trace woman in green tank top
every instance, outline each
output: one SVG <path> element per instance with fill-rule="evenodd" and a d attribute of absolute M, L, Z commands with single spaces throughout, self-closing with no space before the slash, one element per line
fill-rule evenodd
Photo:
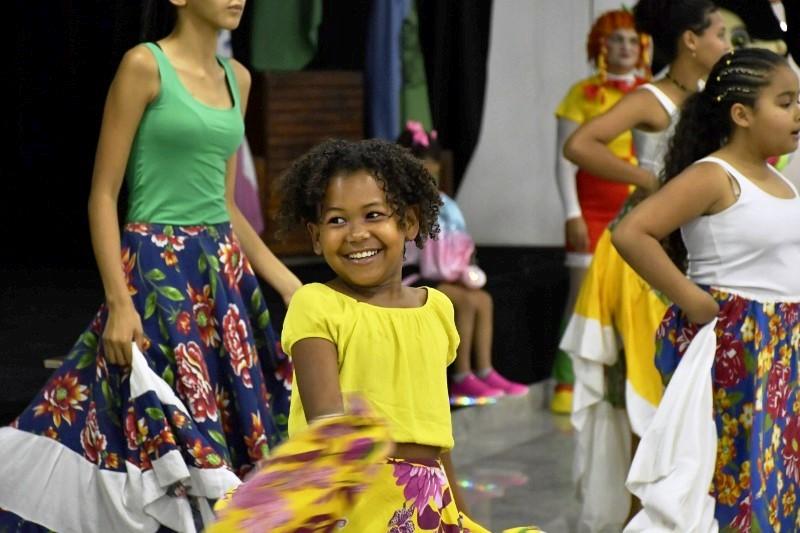
<path fill-rule="evenodd" d="M 195 523 L 211 519 L 211 502 L 240 483 L 240 476 L 265 457 L 285 429 L 291 369 L 278 344 L 255 274 L 276 289 L 287 303 L 301 283 L 264 244 L 234 203 L 235 153 L 243 137 L 243 119 L 251 78 L 242 64 L 215 56 L 218 31 L 238 27 L 245 0 L 152 0 L 146 10 L 148 21 L 169 20 L 170 28 L 158 40 L 133 47 L 125 55 L 108 92 L 96 156 L 89 206 L 91 237 L 106 297 L 91 325 L 83 332 L 60 368 L 11 427 L 0 428 L 0 530 L 118 531 L 195 530 Z M 126 180 L 130 199 L 122 233 L 117 215 L 118 192 Z"/>

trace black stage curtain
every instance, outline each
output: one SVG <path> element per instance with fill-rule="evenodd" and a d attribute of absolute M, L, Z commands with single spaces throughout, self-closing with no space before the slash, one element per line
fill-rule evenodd
<path fill-rule="evenodd" d="M 783 5 L 786 13 L 787 29 L 785 33 L 785 40 L 787 44 L 789 52 L 796 63 L 800 65 L 800 0 L 783 0 Z"/>
<path fill-rule="evenodd" d="M 425 62 L 433 119 L 443 146 L 454 151 L 454 191 L 456 191 L 478 140 L 484 104 L 492 4 L 491 0 L 418 0 L 421 40 Z"/>
<path fill-rule="evenodd" d="M 306 68 L 310 70 L 350 70 L 363 71 L 365 62 L 367 27 L 371 10 L 372 0 L 339 0 L 335 2 L 323 1 L 323 16 L 318 35 L 318 47 L 315 56 Z"/>
<path fill-rule="evenodd" d="M 93 162 L 105 95 L 115 69 L 125 50 L 138 42 L 141 3 L 128 0 L 64 0 L 57 2 L 21 2 L 20 16 L 15 17 L 10 75 L 3 77 L 12 94 L 11 117 L 6 132 L 13 141 L 3 167 L 9 178 L 3 180 L 9 193 L 3 212 L 9 224 L 30 228 L 33 218 L 42 229 L 27 237 L 23 253 L 13 253 L 4 266 L 92 266 L 93 258 L 89 242 L 86 208 Z"/>

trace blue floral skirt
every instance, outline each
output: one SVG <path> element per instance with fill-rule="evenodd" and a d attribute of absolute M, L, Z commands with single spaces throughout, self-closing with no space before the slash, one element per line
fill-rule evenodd
<path fill-rule="evenodd" d="M 798 392 L 798 357 L 800 353 L 800 302 L 760 302 L 717 290 L 710 289 L 720 306 L 716 329 L 717 345 L 712 372 L 714 415 L 718 434 L 715 474 L 710 492 L 716 501 L 715 516 L 722 532 L 779 531 L 800 531 L 800 396 Z M 657 334 L 656 365 L 667 382 L 698 330 L 675 305 L 667 311 Z"/>
<path fill-rule="evenodd" d="M 102 338 L 108 312 L 103 305 L 49 381 L 11 426 L 0 429 L 0 509 L 0 531 L 27 531 L 31 526 L 19 518 L 53 529 L 79 531 L 155 531 L 163 526 L 185 531 L 198 513 L 211 516 L 207 501 L 220 498 L 285 436 L 292 370 L 270 325 L 270 316 L 256 278 L 228 224 L 186 226 L 128 223 L 122 234 L 121 262 L 132 300 L 141 318 L 146 338 L 141 372 L 111 364 L 104 358 Z"/>

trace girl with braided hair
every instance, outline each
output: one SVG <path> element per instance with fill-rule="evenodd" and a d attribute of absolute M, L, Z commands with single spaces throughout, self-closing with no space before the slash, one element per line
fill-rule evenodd
<path fill-rule="evenodd" d="M 587 54 L 589 61 L 596 66 L 596 73 L 574 84 L 556 109 L 557 135 L 556 178 L 565 215 L 566 264 L 570 273 L 570 291 L 566 308 L 568 319 L 598 240 L 603 231 L 618 212 L 630 191 L 629 184 L 598 177 L 568 161 L 562 154 L 565 141 L 580 125 L 609 110 L 626 94 L 647 81 L 641 75 L 649 72 L 649 35 L 636 31 L 633 14 L 626 10 L 612 10 L 601 15 L 594 23 L 587 38 Z M 567 353 L 559 351 L 552 371 L 557 385 L 550 407 L 555 413 L 566 414 L 571 412 L 574 377 L 571 363 Z M 630 131 L 624 131 L 607 145 L 617 157 L 636 165 Z"/>
<path fill-rule="evenodd" d="M 625 259 L 646 281 L 673 301 L 657 331 L 656 364 L 668 386 L 664 400 L 638 449 L 627 486 L 642 499 L 644 510 L 629 525 L 627 531 L 797 531 L 800 526 L 800 448 L 800 395 L 798 385 L 798 356 L 800 352 L 800 232 L 800 197 L 796 188 L 766 161 L 769 157 L 796 150 L 800 133 L 800 84 L 785 58 L 764 49 L 743 49 L 727 54 L 713 67 L 704 91 L 687 98 L 666 158 L 663 176 L 667 184 L 629 213 L 613 232 L 613 243 Z M 685 253 L 676 257 L 677 246 L 668 246 L 672 259 L 659 242 L 678 239 L 685 245 Z"/>
<path fill-rule="evenodd" d="M 663 391 L 663 385 L 653 362 L 655 332 L 668 304 L 660 293 L 651 289 L 622 259 L 611 244 L 610 232 L 607 228 L 600 237 L 560 346 L 572 358 L 576 377 L 571 419 L 577 435 L 575 476 L 582 496 L 581 527 L 588 531 L 620 530 L 629 514 L 631 499 L 624 485 L 632 449 L 651 421 Z M 633 11 L 637 29 L 650 35 L 654 45 L 654 64 L 667 65 L 666 75 L 627 94 L 609 111 L 582 125 L 566 142 L 564 155 L 581 168 L 603 178 L 633 184 L 638 188 L 626 201 L 611 227 L 641 198 L 658 187 L 658 176 L 680 106 L 695 91 L 717 61 L 729 48 L 724 24 L 716 6 L 708 0 L 639 0 Z M 620 159 L 607 147 L 610 140 L 631 129 L 638 165 Z"/>

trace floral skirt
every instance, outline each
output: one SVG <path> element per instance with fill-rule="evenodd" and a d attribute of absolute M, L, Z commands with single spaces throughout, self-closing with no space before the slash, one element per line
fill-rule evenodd
<path fill-rule="evenodd" d="M 407 460 L 390 458 L 390 434 L 385 421 L 371 413 L 366 403 L 358 400 L 349 402 L 356 409 L 353 414 L 316 421 L 281 445 L 276 450 L 249 479 L 217 503 L 218 521 L 207 529 L 207 533 L 242 533 L 246 531 L 268 531 L 276 533 L 347 531 L 359 533 L 365 532 L 410 533 L 429 531 L 441 533 L 489 533 L 460 513 L 457 508 L 443 467 L 438 460 Z"/>
<path fill-rule="evenodd" d="M 192 531 L 198 507 L 205 517 L 212 516 L 206 500 L 215 500 L 240 483 L 240 478 L 285 435 L 292 371 L 270 325 L 270 318 L 257 280 L 228 224 L 189 227 L 153 224 L 127 224 L 122 234 L 122 264 L 131 297 L 142 320 L 146 340 L 140 368 L 123 368 L 106 362 L 101 338 L 108 312 L 103 305 L 87 329 L 82 333 L 60 367 L 11 426 L 0 429 L 0 480 L 15 480 L 14 485 L 0 481 L 0 509 L 0 530 L 27 530 L 11 512 L 31 522 L 60 531 L 155 531 L 163 526 L 182 531 Z"/>
<path fill-rule="evenodd" d="M 711 494 L 716 500 L 715 516 L 721 531 L 796 531 L 800 530 L 800 403 L 798 391 L 798 357 L 800 353 L 800 302 L 761 302 L 712 288 L 711 293 L 721 306 L 715 330 L 717 341 L 712 370 L 713 409 L 717 432 L 716 462 Z M 669 380 L 699 328 L 696 324 L 690 323 L 679 309 L 674 306 L 668 310 L 658 331 L 656 363 L 665 380 Z"/>

